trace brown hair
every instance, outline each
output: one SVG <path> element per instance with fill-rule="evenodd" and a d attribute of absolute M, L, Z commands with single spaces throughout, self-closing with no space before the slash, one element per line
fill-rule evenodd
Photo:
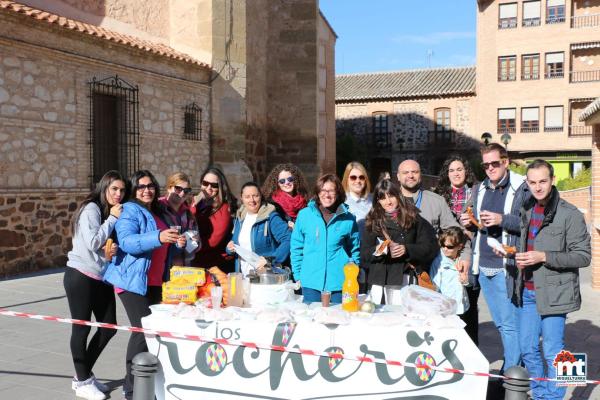
<path fill-rule="evenodd" d="M 489 144 L 482 146 L 480 151 L 482 156 L 485 154 L 495 151 L 499 153 L 500 157 L 503 158 L 507 159 L 508 155 L 507 151 L 505 147 L 497 143 L 489 143 Z"/>
<path fill-rule="evenodd" d="M 438 240 L 440 247 L 442 247 L 447 239 L 449 239 L 453 242 L 453 246 L 460 245 L 464 246 L 466 242 L 466 236 L 463 230 L 459 227 L 453 226 L 454 227 L 449 227 L 443 230 L 440 234 Z"/>
<path fill-rule="evenodd" d="M 367 172 L 365 168 L 361 163 L 353 161 L 353 162 L 348 163 L 345 169 L 342 180 L 341 182 L 345 192 L 349 192 L 348 182 L 350 173 L 352 169 L 356 169 L 360 170 L 365 177 L 365 186 L 363 189 L 363 193 L 361 193 L 361 197 L 366 197 L 371 191 L 371 185 L 369 177 Z"/>
<path fill-rule="evenodd" d="M 336 197 L 335 205 L 338 205 L 346 201 L 346 195 L 341 183 L 339 179 L 336 175 L 332 174 L 324 174 L 318 178 L 314 188 L 313 195 L 313 199 L 317 205 L 321 205 L 320 203 L 319 194 L 323 187 L 326 182 L 330 182 L 335 185 Z"/>
<path fill-rule="evenodd" d="M 165 189 L 176 186 L 178 182 L 185 182 L 189 185 L 191 185 L 191 181 L 188 175 L 184 173 L 180 172 L 176 172 L 168 177 L 166 182 L 166 186 Z"/>
<path fill-rule="evenodd" d="M 296 165 L 289 163 L 283 163 L 275 166 L 264 181 L 261 192 L 266 199 L 270 199 L 273 193 L 279 189 L 278 180 L 279 175 L 282 171 L 286 171 L 290 173 L 294 179 L 294 192 L 300 195 L 306 199 L 308 198 L 308 186 L 301 170 Z"/>
<path fill-rule="evenodd" d="M 418 215 L 418 211 L 416 207 L 405 199 L 401 194 L 401 190 L 399 185 L 389 179 L 384 179 L 377 183 L 374 189 L 373 196 L 373 206 L 366 218 L 365 226 L 367 230 L 378 233 L 382 233 L 386 216 L 385 211 L 379 202 L 379 200 L 383 199 L 387 196 L 395 197 L 398 202 L 398 211 L 396 221 L 400 227 L 406 230 L 411 228 L 415 223 Z"/>

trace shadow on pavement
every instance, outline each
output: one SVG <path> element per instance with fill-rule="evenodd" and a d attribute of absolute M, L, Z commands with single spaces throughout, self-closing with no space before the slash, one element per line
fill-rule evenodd
<path fill-rule="evenodd" d="M 50 297 L 48 298 L 42 299 L 28 302 L 24 302 L 15 304 L 7 305 L 0 305 L 0 308 L 7 308 L 20 306 L 32 304 L 49 301 L 58 300 L 65 298 L 66 298 L 66 294 L 61 296 Z"/>

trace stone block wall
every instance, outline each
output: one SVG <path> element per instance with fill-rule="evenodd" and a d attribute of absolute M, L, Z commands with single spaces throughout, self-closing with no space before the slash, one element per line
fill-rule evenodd
<path fill-rule="evenodd" d="M 66 255 L 71 245 L 71 231 L 70 224 L 72 215 L 85 194 L 81 192 L 65 190 L 55 194 L 39 191 L 12 193 L 1 193 L 0 201 L 0 278 L 19 273 L 37 270 L 41 268 L 62 266 L 66 265 Z"/>
<path fill-rule="evenodd" d="M 48 49 L 44 43 L 33 45 L 0 38 L 0 277 L 45 267 L 63 265 L 70 246 L 70 221 L 72 213 L 91 186 L 90 137 L 90 103 L 88 82 L 116 76 L 139 88 L 138 98 L 139 130 L 140 139 L 138 168 L 149 169 L 155 173 L 160 183 L 164 185 L 167 175 L 182 170 L 190 175 L 193 187 L 198 188 L 201 171 L 208 165 L 210 156 L 210 87 L 204 83 L 207 75 L 199 66 L 134 52 L 127 48 L 111 47 L 114 56 L 104 58 L 106 49 L 98 43 L 90 42 L 86 54 Z M 188 140 L 183 137 L 185 107 L 193 101 L 202 109 L 201 140 Z M 53 29 L 40 34 L 31 27 L 29 40 L 37 38 L 63 44 L 70 42 Z M 10 26 L 3 24 L 0 31 L 10 30 Z M 13 27 L 16 33 L 21 29 L 21 25 Z"/>

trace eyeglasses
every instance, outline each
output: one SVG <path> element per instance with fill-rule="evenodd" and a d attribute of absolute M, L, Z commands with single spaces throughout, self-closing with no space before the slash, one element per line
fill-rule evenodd
<path fill-rule="evenodd" d="M 201 182 L 202 186 L 207 187 L 209 186 L 214 189 L 218 189 L 219 187 L 219 183 L 217 182 L 209 182 L 204 180 Z"/>
<path fill-rule="evenodd" d="M 365 179 L 366 179 L 364 175 L 360 175 L 358 176 L 354 175 L 350 175 L 349 178 L 352 181 L 358 180 L 357 179 L 361 181 L 365 181 Z"/>
<path fill-rule="evenodd" d="M 481 163 L 481 167 L 485 170 L 489 169 L 490 166 L 494 168 L 498 168 L 503 164 L 504 160 L 503 158 L 502 160 L 498 160 L 487 163 L 485 162 Z"/>
<path fill-rule="evenodd" d="M 138 191 L 142 191 L 146 190 L 153 191 L 156 189 L 156 186 L 152 183 L 148 184 L 138 184 L 136 190 Z"/>
<path fill-rule="evenodd" d="M 443 244 L 442 247 L 446 248 L 450 250 L 451 250 L 457 247 L 459 245 L 455 245 Z"/>
<path fill-rule="evenodd" d="M 183 193 L 187 195 L 188 194 L 192 192 L 192 188 L 184 188 L 180 186 L 177 185 L 173 186 L 173 187 L 176 193 L 180 194 L 183 190 Z"/>
<path fill-rule="evenodd" d="M 279 179 L 278 182 L 281 185 L 283 185 L 287 183 L 291 183 L 295 181 L 295 178 L 293 176 L 289 176 L 289 177 L 283 179 Z"/>

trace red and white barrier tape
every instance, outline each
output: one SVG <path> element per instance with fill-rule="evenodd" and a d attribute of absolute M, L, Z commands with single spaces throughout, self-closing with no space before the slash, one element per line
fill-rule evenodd
<path fill-rule="evenodd" d="M 349 355 L 330 352 L 322 352 L 299 348 L 256 343 L 237 340 L 218 338 L 212 338 L 203 336 L 186 334 L 135 327 L 88 321 L 75 319 L 33 314 L 8 310 L 0 308 L 0 315 L 57 322 L 73 325 L 80 325 L 141 333 L 169 338 L 205 342 L 213 342 L 221 345 L 238 346 L 284 352 L 295 353 L 306 355 L 349 360 L 368 363 L 381 363 L 394 366 L 408 367 L 433 370 L 448 373 L 468 375 L 491 378 L 510 379 L 502 375 L 494 374 L 484 372 L 476 372 L 444 367 L 389 360 L 381 358 Z M 559 381 L 556 379 L 535 377 L 531 377 L 527 380 L 534 381 Z M 585 384 L 600 384 L 600 380 L 586 380 Z"/>

